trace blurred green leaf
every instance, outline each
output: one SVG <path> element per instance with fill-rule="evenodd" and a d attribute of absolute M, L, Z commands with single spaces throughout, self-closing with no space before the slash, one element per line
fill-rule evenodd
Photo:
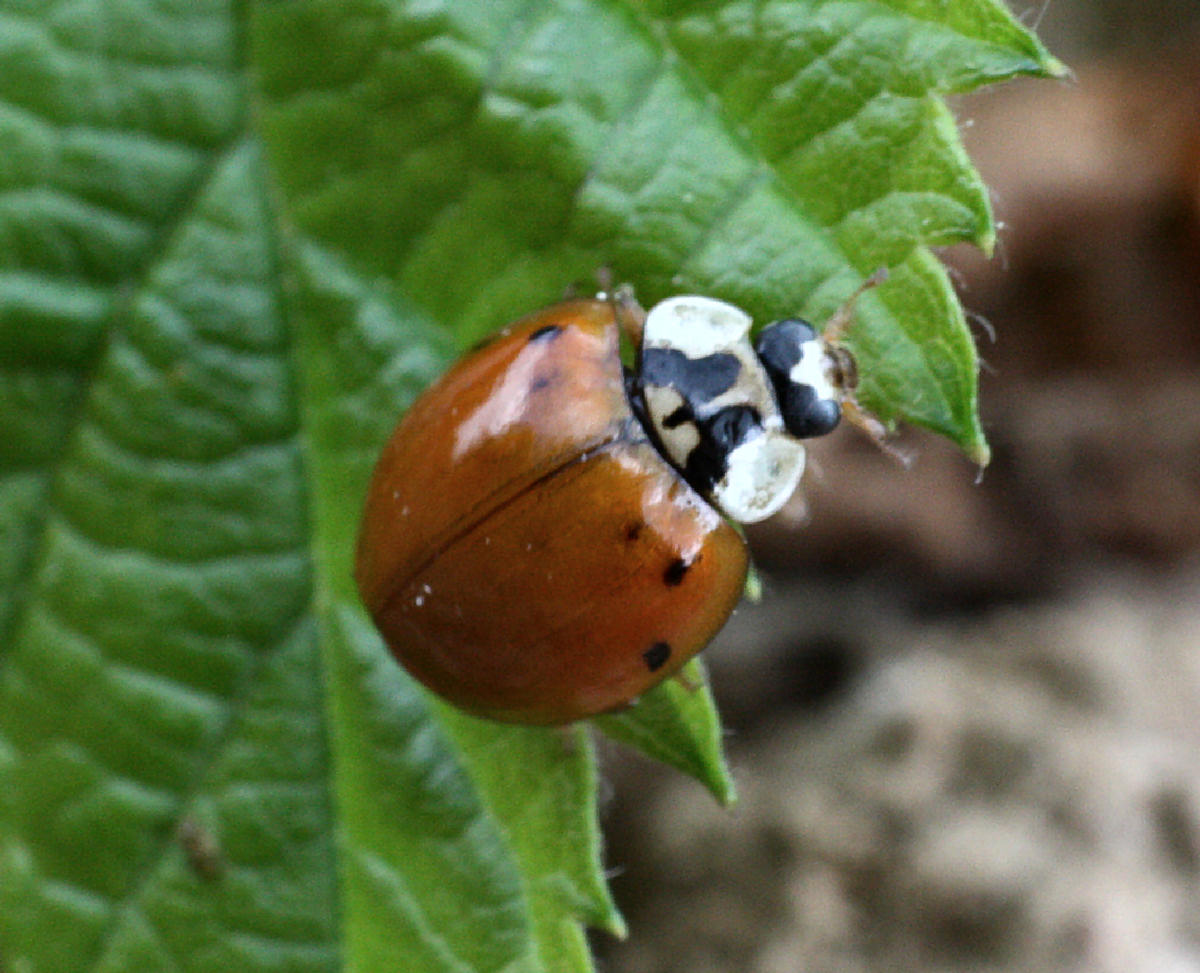
<path fill-rule="evenodd" d="M 298 0 L 116 0 L 103 4 L 0 0 L 0 966 L 18 973 L 184 970 L 588 971 L 582 923 L 622 931 L 601 872 L 590 733 L 491 726 L 428 699 L 384 653 L 358 605 L 349 572 L 361 496 L 376 451 L 400 412 L 461 346 L 609 265 L 647 300 L 690 289 L 737 301 L 762 320 L 798 311 L 821 321 L 877 265 L 892 267 L 891 281 L 864 299 L 852 339 L 872 408 L 944 432 L 981 462 L 987 455 L 975 412 L 975 354 L 944 272 L 926 247 L 969 239 L 988 249 L 994 237 L 985 193 L 963 152 L 941 96 L 1018 74 L 1055 74 L 1061 67 L 992 0 L 718 2 Z M 708 689 L 669 682 L 628 711 L 599 721 L 607 732 L 695 775 L 724 800 L 732 794 Z"/>

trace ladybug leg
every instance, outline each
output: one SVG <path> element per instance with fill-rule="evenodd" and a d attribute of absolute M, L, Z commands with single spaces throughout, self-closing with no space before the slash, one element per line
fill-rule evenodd
<path fill-rule="evenodd" d="M 843 418 L 862 432 L 884 453 L 897 462 L 906 470 L 912 467 L 915 458 L 912 454 L 899 448 L 889 441 L 887 428 L 879 419 L 866 410 L 860 405 L 852 392 L 846 392 L 841 404 Z"/>
<path fill-rule="evenodd" d="M 646 312 L 637 300 L 631 285 L 623 283 L 611 291 L 605 292 L 613 307 L 615 317 L 620 328 L 636 348 L 640 349 L 646 316 Z"/>
<path fill-rule="evenodd" d="M 671 677 L 679 686 L 689 693 L 696 693 L 701 687 L 701 683 L 688 674 L 686 671 L 681 669 Z"/>
<path fill-rule="evenodd" d="M 831 359 L 840 364 L 840 404 L 843 418 L 861 431 L 882 451 L 907 469 L 912 465 L 913 457 L 889 442 L 889 433 L 885 424 L 860 405 L 855 394 L 857 375 L 853 359 L 848 350 L 839 344 L 853 322 L 854 306 L 862 294 L 888 280 L 887 267 L 880 267 L 859 286 L 836 311 L 822 330 L 821 338 Z"/>
<path fill-rule="evenodd" d="M 643 329 L 646 313 L 637 300 L 631 284 L 614 284 L 612 269 L 605 264 L 596 269 L 595 278 L 598 289 L 597 300 L 607 300 L 612 306 L 615 318 L 623 334 L 633 342 L 635 348 L 640 348 Z"/>

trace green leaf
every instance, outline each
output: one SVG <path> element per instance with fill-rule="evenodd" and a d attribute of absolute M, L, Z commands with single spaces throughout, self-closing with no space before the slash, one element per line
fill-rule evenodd
<path fill-rule="evenodd" d="M 386 654 L 360 608 L 349 570 L 366 477 L 394 420 L 460 347 L 609 265 L 647 300 L 690 289 L 737 301 L 762 320 L 799 312 L 821 321 L 877 265 L 892 267 L 890 282 L 864 298 L 850 341 L 861 362 L 864 399 L 885 418 L 915 421 L 948 435 L 980 462 L 987 457 L 975 410 L 975 352 L 933 245 L 994 239 L 986 193 L 964 154 L 941 96 L 1018 74 L 1056 74 L 1062 68 L 993 0 L 690 2 L 594 0 L 194 0 L 116 0 L 103 4 L 0 0 L 0 968 L 20 973 L 183 970 L 589 971 L 583 925 L 623 932 L 601 870 L 590 727 L 556 731 L 488 725 L 428 698 Z M 699 778 L 723 801 L 733 795 L 710 693 L 696 674 L 692 687 L 669 681 L 626 712 L 597 721 L 604 731 Z"/>
<path fill-rule="evenodd" d="M 594 722 L 610 737 L 636 748 L 649 757 L 674 767 L 704 783 L 719 802 L 726 806 L 734 804 L 736 790 L 722 753 L 722 733 L 702 662 L 697 658 L 688 663 L 677 677 L 661 684 L 627 710 L 598 717 Z"/>

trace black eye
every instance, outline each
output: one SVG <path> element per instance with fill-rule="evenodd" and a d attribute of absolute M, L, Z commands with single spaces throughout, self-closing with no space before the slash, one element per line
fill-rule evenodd
<path fill-rule="evenodd" d="M 756 352 L 774 382 L 779 383 L 779 375 L 785 381 L 792 368 L 801 360 L 804 343 L 816 340 L 816 331 L 811 325 L 800 319 L 786 319 L 766 326 L 759 335 L 755 345 Z"/>
<path fill-rule="evenodd" d="M 806 354 L 818 354 L 817 335 L 813 327 L 801 319 L 787 319 L 765 327 L 756 342 L 755 349 L 773 385 L 784 423 L 789 433 L 796 438 L 810 438 L 827 434 L 838 425 L 841 415 L 840 403 L 836 398 L 821 397 L 817 389 L 808 383 L 792 381 L 791 372 Z"/>
<path fill-rule="evenodd" d="M 810 438 L 829 434 L 838 424 L 841 417 L 840 403 L 836 399 L 820 398 L 814 388 L 809 385 L 789 382 L 779 395 L 781 414 L 788 432 L 796 438 Z"/>

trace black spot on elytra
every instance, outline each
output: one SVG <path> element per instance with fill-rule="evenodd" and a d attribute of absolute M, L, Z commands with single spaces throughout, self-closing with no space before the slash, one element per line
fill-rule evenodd
<path fill-rule="evenodd" d="M 528 337 L 529 342 L 541 341 L 551 339 L 558 336 L 563 330 L 560 325 L 550 324 L 541 327 L 532 332 Z"/>
<path fill-rule="evenodd" d="M 639 540 L 645 526 L 643 522 L 638 521 L 628 524 L 625 529 L 625 538 L 628 543 L 633 543 Z"/>
<path fill-rule="evenodd" d="M 676 587 L 682 583 L 691 566 L 691 563 L 682 559 L 676 559 L 666 568 L 663 574 L 663 580 L 666 585 L 670 587 Z"/>
<path fill-rule="evenodd" d="M 668 660 L 671 654 L 671 648 L 668 643 L 660 641 L 655 643 L 643 653 L 643 658 L 649 670 L 653 672 L 661 668 Z"/>

